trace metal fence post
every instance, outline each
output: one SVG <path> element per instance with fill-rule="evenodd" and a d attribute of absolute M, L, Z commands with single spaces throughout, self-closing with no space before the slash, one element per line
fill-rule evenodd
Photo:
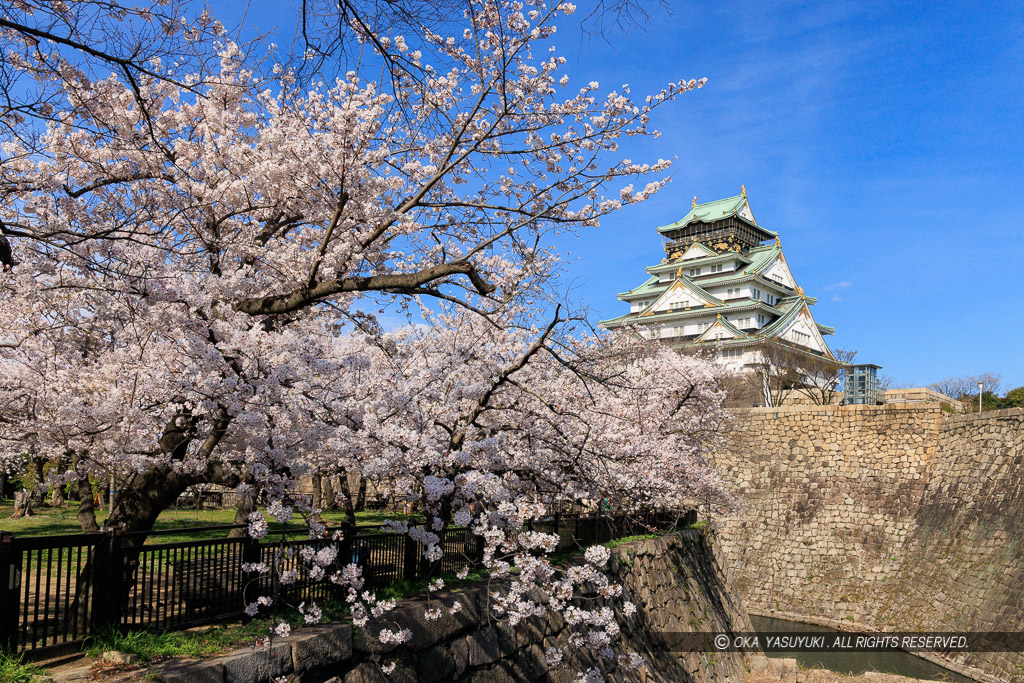
<path fill-rule="evenodd" d="M 0 532 L 0 652 L 14 654 L 17 648 L 19 639 L 19 601 L 21 581 L 21 551 L 15 549 L 14 538 L 12 532 Z"/>

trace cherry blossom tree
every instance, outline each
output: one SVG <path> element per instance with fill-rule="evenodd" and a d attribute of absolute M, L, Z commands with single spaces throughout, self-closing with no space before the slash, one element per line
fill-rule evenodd
<path fill-rule="evenodd" d="M 681 82 L 635 106 L 624 91 L 600 96 L 597 82 L 571 89 L 560 57 L 533 54 L 554 31 L 554 18 L 570 6 L 528 8 L 488 2 L 476 4 L 472 29 L 451 38 L 427 33 L 416 50 L 402 36 L 377 36 L 374 41 L 430 75 L 426 77 L 365 82 L 357 72 L 306 93 L 290 88 L 288 74 L 267 87 L 246 65 L 239 46 L 223 44 L 219 73 L 186 91 L 173 79 L 138 74 L 134 83 L 82 74 L 58 84 L 70 106 L 41 134 L 39 151 L 6 140 L 0 180 L 5 199 L 0 217 L 22 263 L 2 280 L 6 296 L 21 305 L 4 329 L 13 331 L 5 346 L 15 359 L 29 353 L 28 342 L 68 346 L 45 352 L 61 362 L 44 377 L 61 398 L 55 405 L 79 411 L 61 418 L 61 428 L 118 436 L 108 455 L 83 455 L 122 462 L 131 474 L 110 520 L 144 530 L 187 484 L 199 479 L 228 482 L 238 473 L 216 455 L 251 398 L 280 391 L 269 351 L 280 347 L 281 367 L 291 367 L 285 348 L 350 316 L 361 293 L 455 301 L 486 316 L 541 290 L 555 271 L 544 245 L 549 232 L 597 224 L 599 217 L 654 193 L 666 181 L 654 179 L 638 192 L 627 183 L 612 200 L 600 194 L 608 182 L 663 171 L 669 163 L 601 162 L 623 136 L 647 134 L 651 109 L 698 84 Z M 260 445 L 245 443 L 247 458 L 280 459 L 281 446 L 267 435 Z M 118 386 L 100 406 L 84 382 L 101 382 L 97 372 Z M 278 419 L 262 416 L 263 428 L 281 429 Z M 110 427 L 112 423 L 131 424 L 130 437 Z M 161 75 L 173 67 L 152 64 Z M 254 431 L 246 421 L 235 429 Z"/>
<path fill-rule="evenodd" d="M 610 556 L 605 547 L 588 548 L 583 565 L 562 570 L 546 557 L 560 545 L 558 535 L 525 530 L 555 506 L 566 503 L 594 507 L 606 500 L 617 513 L 637 513 L 652 508 L 679 508 L 699 502 L 729 503 L 725 487 L 707 461 L 707 454 L 721 445 L 728 414 L 722 409 L 724 368 L 715 361 L 680 354 L 634 335 L 589 339 L 558 313 L 542 327 L 531 324 L 530 310 L 514 315 L 509 307 L 500 318 L 486 319 L 459 309 L 428 315 L 429 327 L 408 327 L 386 336 L 365 359 L 375 387 L 358 402 L 358 412 L 348 415 L 361 436 L 362 473 L 378 485 L 422 504 L 426 517 L 422 524 L 393 520 L 388 527 L 421 543 L 427 561 L 440 561 L 447 527 L 467 527 L 484 542 L 484 565 L 501 587 L 492 592 L 492 617 L 514 625 L 552 609 L 560 612 L 575 630 L 571 643 L 610 658 L 617 629 L 608 602 L 622 593 L 601 571 Z M 403 642 L 404 630 L 384 617 L 393 604 L 365 591 L 353 564 L 332 575 L 334 581 L 347 586 L 355 624 L 369 629 L 383 646 Z M 258 534 L 266 534 L 266 520 L 257 512 L 252 519 Z M 310 550 L 308 568 L 312 575 L 325 573 Z M 442 608 L 431 602 L 424 615 L 429 619 L 440 618 Z M 282 521 L 291 511 L 277 507 L 267 513 Z M 554 650 L 547 655 L 554 664 L 568 653 Z M 281 578 L 290 582 L 297 577 L 290 568 Z M 443 587 L 443 581 L 434 580 L 431 591 Z"/>
<path fill-rule="evenodd" d="M 683 80 L 635 103 L 627 86 L 606 92 L 596 82 L 574 83 L 550 45 L 558 17 L 574 11 L 569 3 L 472 1 L 461 33 L 402 36 L 354 21 L 349 28 L 368 56 L 330 83 L 301 82 L 285 64 L 272 79 L 206 14 L 180 33 L 193 49 L 181 65 L 165 58 L 122 64 L 115 49 L 86 52 L 93 70 L 76 67 L 75 31 L 60 33 L 57 52 L 37 56 L 31 27 L 45 9 L 61 27 L 80 27 L 61 6 L 19 4 L 20 24 L 3 15 L 9 72 L 42 83 L 46 105 L 30 105 L 45 123 L 33 136 L 10 127 L 0 150 L 0 229 L 10 243 L 13 262 L 0 276 L 0 456 L 22 458 L 26 444 L 71 466 L 54 483 L 76 482 L 86 491 L 89 475 L 114 478 L 120 491 L 107 523 L 145 532 L 188 485 L 263 486 L 272 501 L 265 512 L 281 521 L 311 506 L 288 494 L 296 477 L 337 462 L 425 507 L 426 524 L 401 530 L 424 544 L 428 559 L 439 559 L 439 538 L 448 525 L 466 525 L 485 540 L 486 565 L 511 582 L 497 608 L 512 623 L 545 608 L 527 597 L 538 584 L 602 652 L 613 635 L 607 613 L 574 604 L 585 584 L 617 594 L 596 569 L 608 558 L 593 550 L 587 570 L 561 574 L 543 557 L 555 541 L 550 535 L 523 533 L 523 523 L 557 500 L 591 503 L 607 500 L 624 511 L 726 497 L 705 457 L 722 425 L 720 366 L 626 336 L 609 339 L 588 334 L 576 316 L 551 303 L 560 270 L 551 235 L 596 226 L 601 218 L 661 190 L 669 162 L 640 163 L 616 157 L 624 137 L 656 135 L 649 122 L 655 109 L 704 82 Z M 365 311 L 382 302 L 419 312 L 428 322 L 386 334 Z M 383 613 L 385 606 L 360 594 L 358 571 L 350 564 L 332 577 L 353 590 L 356 619 Z M 321 576 L 330 562 L 314 552 L 305 571 Z M 252 513 L 250 531 L 266 533 L 264 512 Z M 95 526 L 86 498 L 82 496 L 82 527 Z M 146 26 L 146 14 L 125 16 L 129 27 Z"/>

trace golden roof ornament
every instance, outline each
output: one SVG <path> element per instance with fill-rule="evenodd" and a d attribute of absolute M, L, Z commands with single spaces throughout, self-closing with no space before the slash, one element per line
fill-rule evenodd
<path fill-rule="evenodd" d="M 741 184 L 741 186 L 742 196 L 746 198 L 747 197 L 747 193 L 745 187 L 745 185 Z"/>
<path fill-rule="evenodd" d="M 682 266 L 679 266 L 676 273 L 676 278 L 681 277 L 683 269 Z"/>
<path fill-rule="evenodd" d="M 716 320 L 720 320 L 722 319 L 722 315 L 720 314 L 721 313 L 717 314 Z"/>
<path fill-rule="evenodd" d="M 691 207 L 691 210 L 693 207 L 694 209 L 697 204 L 697 196 L 694 196 Z"/>
<path fill-rule="evenodd" d="M 804 291 L 802 287 L 798 286 L 796 289 L 796 292 L 801 296 L 805 296 L 804 293 Z"/>
<path fill-rule="evenodd" d="M 775 240 L 776 244 L 776 245 L 781 246 L 781 240 L 779 236 L 776 236 Z"/>

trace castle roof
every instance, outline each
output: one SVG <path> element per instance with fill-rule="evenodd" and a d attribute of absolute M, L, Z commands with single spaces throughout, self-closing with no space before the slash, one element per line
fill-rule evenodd
<path fill-rule="evenodd" d="M 660 234 L 680 229 L 693 222 L 700 222 L 709 223 L 731 217 L 736 217 L 772 236 L 777 236 L 776 232 L 761 227 L 756 221 L 750 209 L 746 194 L 736 196 L 704 203 L 695 203 L 684 217 L 673 223 L 656 228 Z"/>

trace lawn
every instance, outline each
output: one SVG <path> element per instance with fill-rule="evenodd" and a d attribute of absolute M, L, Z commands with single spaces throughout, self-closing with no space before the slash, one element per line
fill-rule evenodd
<path fill-rule="evenodd" d="M 77 504 L 71 503 L 62 508 L 48 507 L 34 508 L 35 516 L 27 518 L 11 519 L 13 511 L 13 500 L 0 500 L 0 531 L 9 531 L 21 536 L 31 536 L 81 533 L 81 528 L 76 518 Z M 220 509 L 171 508 L 160 515 L 155 526 L 155 530 L 171 530 L 234 523 L 234 508 Z M 167 543 L 223 537 L 228 533 L 223 530 L 206 531 L 150 536 L 147 543 Z M 404 518 L 404 515 L 379 510 L 356 512 L 358 526 L 369 526 L 381 523 L 387 519 Z M 321 515 L 330 527 L 337 527 L 346 519 L 342 510 L 328 510 Z M 97 522 L 102 525 L 106 519 L 107 511 L 96 511 Z M 302 518 L 296 518 L 296 522 L 289 524 L 289 528 L 298 528 Z M 271 523 L 271 531 L 280 531 L 281 524 Z"/>

